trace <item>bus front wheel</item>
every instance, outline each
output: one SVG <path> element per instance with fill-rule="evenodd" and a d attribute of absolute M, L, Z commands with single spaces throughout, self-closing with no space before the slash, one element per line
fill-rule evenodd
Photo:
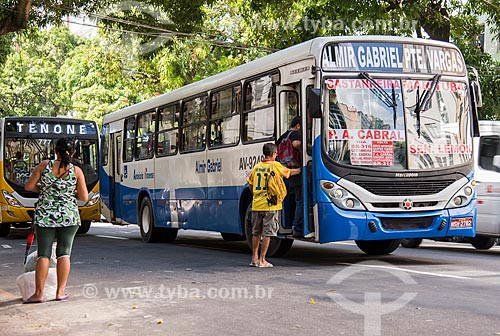
<path fill-rule="evenodd" d="M 401 243 L 401 239 L 391 239 L 387 240 L 377 240 L 369 241 L 359 240 L 355 240 L 355 242 L 360 249 L 364 252 L 369 255 L 382 255 L 389 254 L 396 250 Z"/>
<path fill-rule="evenodd" d="M 266 256 L 269 257 L 281 257 L 289 251 L 293 244 L 294 240 L 292 239 L 284 239 L 273 237 L 271 237 L 269 247 Z M 251 250 L 252 248 L 252 239 L 253 239 L 251 218 L 252 216 L 251 205 L 250 203 L 247 207 L 244 218 L 245 218 L 245 234 L 247 238 L 247 242 Z"/>
<path fill-rule="evenodd" d="M 410 238 L 406 239 L 402 239 L 401 241 L 401 245 L 406 248 L 415 248 L 419 247 L 422 242 L 423 239 L 419 238 Z"/>
<path fill-rule="evenodd" d="M 82 221 L 80 226 L 77 231 L 77 234 L 86 234 L 89 230 L 91 226 L 91 221 Z"/>
<path fill-rule="evenodd" d="M 0 237 L 5 237 L 9 235 L 11 226 L 10 223 L 6 223 L 8 224 L 0 224 Z"/>
<path fill-rule="evenodd" d="M 165 228 L 159 228 L 155 226 L 155 222 L 153 214 L 153 208 L 150 199 L 146 197 L 142 199 L 140 208 L 139 213 L 139 224 L 141 235 L 143 241 L 148 243 L 163 242 L 171 242 L 175 240 L 177 236 L 178 229 Z"/>

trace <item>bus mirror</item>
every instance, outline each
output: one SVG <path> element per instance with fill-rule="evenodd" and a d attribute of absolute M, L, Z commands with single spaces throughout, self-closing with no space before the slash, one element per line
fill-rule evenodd
<path fill-rule="evenodd" d="M 476 81 L 472 81 L 470 85 L 471 87 L 471 91 L 472 99 L 474 100 L 474 104 L 478 110 L 478 112 L 481 110 L 482 106 L 482 100 L 481 89 L 479 83 Z"/>
<path fill-rule="evenodd" d="M 322 117 L 321 106 L 321 90 L 319 89 L 310 89 L 309 92 L 307 103 L 307 114 L 312 118 L 320 118 Z"/>
<path fill-rule="evenodd" d="M 470 82 L 470 88 L 472 108 L 472 113 L 473 133 L 473 137 L 480 137 L 479 124 L 479 114 L 482 108 L 482 99 L 480 87 L 479 83 L 475 80 Z"/>

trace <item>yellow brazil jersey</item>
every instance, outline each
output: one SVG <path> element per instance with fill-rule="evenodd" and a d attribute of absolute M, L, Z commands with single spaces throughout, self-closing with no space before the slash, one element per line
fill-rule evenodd
<path fill-rule="evenodd" d="M 264 160 L 264 161 L 258 163 L 252 170 L 250 175 L 246 181 L 252 186 L 253 197 L 252 206 L 252 211 L 265 211 L 282 210 L 282 203 L 279 203 L 273 206 L 269 206 L 267 201 L 266 182 L 268 175 L 269 177 L 271 161 Z M 291 171 L 280 163 L 276 161 L 272 161 L 274 167 L 274 171 L 277 172 L 282 176 L 289 179 Z"/>

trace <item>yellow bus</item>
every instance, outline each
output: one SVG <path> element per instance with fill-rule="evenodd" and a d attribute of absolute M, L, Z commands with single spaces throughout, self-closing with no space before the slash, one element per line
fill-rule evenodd
<path fill-rule="evenodd" d="M 74 157 L 73 163 L 81 167 L 85 175 L 90 200 L 84 203 L 79 201 L 79 207 L 82 224 L 78 232 L 85 233 L 89 230 L 92 221 L 100 219 L 100 203 L 98 165 L 98 149 L 99 143 L 97 127 L 94 121 L 57 117 L 5 117 L 0 119 L 0 238 L 8 235 L 12 226 L 17 227 L 27 227 L 31 223 L 34 209 L 34 205 L 38 198 L 38 193 L 26 191 L 24 187 L 33 170 L 42 160 L 55 158 L 54 152 L 55 142 L 62 137 L 73 137 L 78 140 Z"/>

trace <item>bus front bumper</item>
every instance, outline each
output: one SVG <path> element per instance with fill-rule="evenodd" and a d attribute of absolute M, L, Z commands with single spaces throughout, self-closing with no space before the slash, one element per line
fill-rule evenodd
<path fill-rule="evenodd" d="M 474 237 L 476 233 L 476 200 L 473 200 L 469 205 L 459 208 L 420 212 L 390 213 L 384 213 L 357 211 L 348 211 L 337 208 L 331 203 L 318 203 L 318 207 L 320 235 L 320 243 L 325 243 L 346 240 L 377 240 L 411 238 L 427 238 L 460 236 L 467 237 Z"/>

